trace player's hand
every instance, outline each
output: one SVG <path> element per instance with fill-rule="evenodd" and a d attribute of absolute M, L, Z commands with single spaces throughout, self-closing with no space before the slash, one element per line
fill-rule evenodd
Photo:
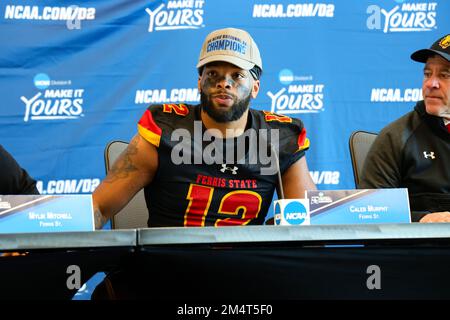
<path fill-rule="evenodd" d="M 422 223 L 427 223 L 446 222 L 450 222 L 450 212 L 446 211 L 447 212 L 437 212 L 428 214 L 423 217 L 419 222 Z"/>

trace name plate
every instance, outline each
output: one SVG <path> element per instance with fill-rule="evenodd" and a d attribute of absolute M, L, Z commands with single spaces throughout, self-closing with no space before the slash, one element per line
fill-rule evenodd
<path fill-rule="evenodd" d="M 310 215 L 311 225 L 334 224 L 368 224 L 391 223 L 411 223 L 408 193 L 406 188 L 394 188 L 392 189 L 368 189 L 346 190 L 337 190 L 307 191 L 306 194 L 310 202 Z"/>
<path fill-rule="evenodd" d="M 0 233 L 22 233 L 47 232 L 93 231 L 95 228 L 93 216 L 92 195 L 0 195 Z"/>

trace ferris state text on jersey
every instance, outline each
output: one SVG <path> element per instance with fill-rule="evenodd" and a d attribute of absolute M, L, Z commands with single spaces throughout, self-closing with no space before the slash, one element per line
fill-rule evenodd
<path fill-rule="evenodd" d="M 302 157 L 309 146 L 309 141 L 306 137 L 306 133 L 301 120 L 269 112 L 250 109 L 245 134 L 235 138 L 211 138 L 201 121 L 200 106 L 181 104 L 151 105 L 145 112 L 138 123 L 138 133 L 158 149 L 159 165 L 152 183 L 144 188 L 149 215 L 149 227 L 176 226 L 213 226 L 263 224 L 272 200 L 277 181 L 278 170 L 282 174 L 291 165 Z M 277 153 L 277 166 L 272 163 L 273 153 Z M 268 153 L 260 152 L 263 145 Z M 276 170 L 262 170 L 274 166 Z"/>

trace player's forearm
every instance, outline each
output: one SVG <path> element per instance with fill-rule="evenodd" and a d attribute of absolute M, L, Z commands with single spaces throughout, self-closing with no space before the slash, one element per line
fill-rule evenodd
<path fill-rule="evenodd" d="M 94 191 L 93 196 L 93 201 L 94 217 L 95 225 L 96 229 L 101 229 L 103 225 L 123 208 L 133 196 L 125 193 L 122 194 L 114 192 L 114 189 L 105 189 L 103 184 L 99 184 L 101 185 Z"/>
<path fill-rule="evenodd" d="M 110 196 L 113 192 L 107 188 L 105 188 L 105 184 L 103 181 L 96 189 L 92 194 L 93 200 L 93 207 L 94 215 L 95 229 L 101 229 L 106 223 L 114 215 L 114 211 L 110 210 L 111 202 L 113 202 L 114 198 L 110 198 Z"/>
<path fill-rule="evenodd" d="M 110 218 L 105 217 L 102 213 L 98 207 L 94 206 L 94 217 L 95 229 L 97 230 L 102 228 L 106 223 L 109 219 Z"/>
<path fill-rule="evenodd" d="M 100 230 L 106 223 L 110 219 L 119 211 L 120 211 L 120 207 L 114 209 L 114 206 L 116 206 L 115 199 L 117 202 L 118 197 L 110 199 L 103 191 L 99 186 L 93 193 L 93 205 L 95 228 Z"/>

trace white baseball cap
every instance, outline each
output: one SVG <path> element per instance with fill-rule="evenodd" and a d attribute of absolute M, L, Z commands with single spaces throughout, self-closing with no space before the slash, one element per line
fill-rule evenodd
<path fill-rule="evenodd" d="M 234 28 L 226 28 L 211 32 L 206 38 L 202 47 L 197 68 L 199 68 L 209 63 L 217 61 L 222 61 L 230 63 L 237 66 L 242 69 L 247 70 L 251 70 L 256 64 L 262 71 L 262 61 L 258 47 L 249 33 L 243 30 Z"/>

